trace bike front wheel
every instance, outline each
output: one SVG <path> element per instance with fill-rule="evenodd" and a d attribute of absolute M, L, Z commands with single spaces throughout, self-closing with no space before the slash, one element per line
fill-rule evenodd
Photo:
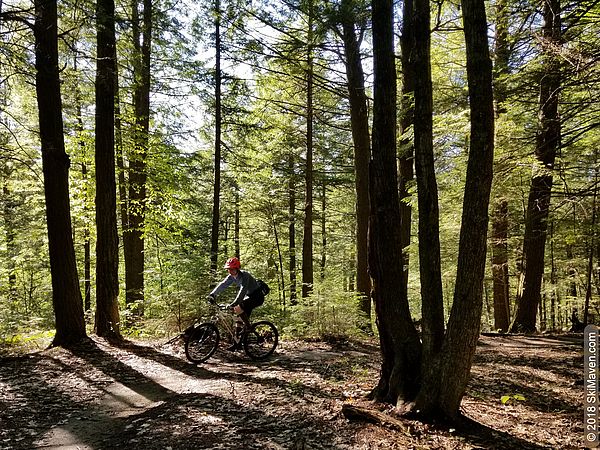
<path fill-rule="evenodd" d="M 271 355 L 274 351 L 278 343 L 278 331 L 273 323 L 266 321 L 261 321 L 253 323 L 249 330 L 245 333 L 243 343 L 245 352 L 251 359 L 256 360 L 263 359 Z"/>
<path fill-rule="evenodd" d="M 204 362 L 214 354 L 218 346 L 220 338 L 219 331 L 216 325 L 212 323 L 204 323 L 195 327 L 185 342 L 185 352 L 186 356 L 191 362 L 198 363 Z"/>

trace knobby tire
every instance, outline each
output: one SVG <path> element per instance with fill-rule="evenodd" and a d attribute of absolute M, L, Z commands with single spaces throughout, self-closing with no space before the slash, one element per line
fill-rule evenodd
<path fill-rule="evenodd" d="M 185 342 L 185 354 L 189 361 L 196 363 L 202 363 L 211 357 L 215 352 L 218 347 L 220 338 L 219 330 L 215 324 L 211 323 L 203 323 L 194 328 L 192 332 Z"/>
<path fill-rule="evenodd" d="M 244 336 L 243 344 L 245 352 L 251 359 L 258 360 L 266 358 L 274 352 L 278 343 L 278 331 L 274 324 L 268 321 L 259 321 L 252 324 L 249 331 Z"/>

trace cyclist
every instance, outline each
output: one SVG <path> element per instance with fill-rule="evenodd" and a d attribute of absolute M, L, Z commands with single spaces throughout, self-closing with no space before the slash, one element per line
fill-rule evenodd
<path fill-rule="evenodd" d="M 210 299 L 214 302 L 218 294 L 234 283 L 240 288 L 234 301 L 227 306 L 232 309 L 239 319 L 236 322 L 236 333 L 239 337 L 243 329 L 244 325 L 248 327 L 250 326 L 249 318 L 253 310 L 264 303 L 264 295 L 259 285 L 254 277 L 247 271 L 241 270 L 241 264 L 239 259 L 235 257 L 230 257 L 223 267 L 228 270 L 228 274 L 209 294 Z M 241 349 L 241 341 L 239 341 L 227 349 L 230 350 L 237 350 Z"/>

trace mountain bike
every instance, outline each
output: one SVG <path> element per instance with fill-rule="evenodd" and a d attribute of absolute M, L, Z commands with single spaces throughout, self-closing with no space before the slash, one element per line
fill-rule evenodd
<path fill-rule="evenodd" d="M 209 359 L 216 351 L 221 341 L 221 329 L 226 334 L 231 336 L 231 342 L 235 344 L 241 344 L 246 354 L 253 360 L 261 360 L 266 358 L 274 352 L 278 343 L 278 331 L 274 324 L 265 320 L 258 321 L 250 324 L 250 326 L 245 325 L 240 334 L 236 333 L 236 328 L 231 319 L 230 309 L 225 305 L 214 304 L 215 314 L 211 321 L 193 325 L 184 331 L 186 357 L 193 363 L 202 363 Z"/>

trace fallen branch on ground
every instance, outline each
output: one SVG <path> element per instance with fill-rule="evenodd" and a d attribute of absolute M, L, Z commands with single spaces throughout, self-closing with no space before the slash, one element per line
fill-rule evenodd
<path fill-rule="evenodd" d="M 410 429 L 405 423 L 386 414 L 380 411 L 349 404 L 343 404 L 342 411 L 343 415 L 350 421 L 360 421 L 372 423 L 379 425 L 388 425 L 401 431 L 408 436 L 411 436 Z"/>

